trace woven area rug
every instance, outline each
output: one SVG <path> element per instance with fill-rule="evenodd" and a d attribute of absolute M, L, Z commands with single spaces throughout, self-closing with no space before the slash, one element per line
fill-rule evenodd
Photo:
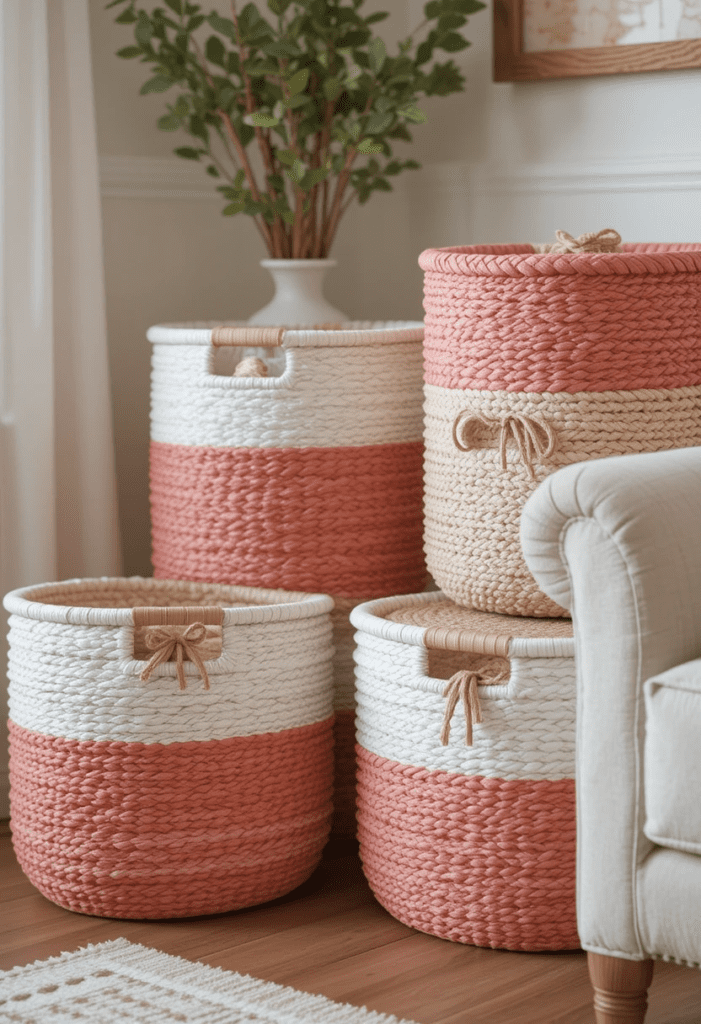
<path fill-rule="evenodd" d="M 0 1022 L 16 1024 L 125 1024 L 275 1024 L 413 1024 L 390 1015 L 369 1011 L 235 973 L 192 962 L 119 939 L 0 973 Z"/>

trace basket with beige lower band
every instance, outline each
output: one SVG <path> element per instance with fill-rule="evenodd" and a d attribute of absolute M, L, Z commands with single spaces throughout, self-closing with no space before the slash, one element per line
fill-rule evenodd
<path fill-rule="evenodd" d="M 488 611 L 531 616 L 557 616 L 565 613 L 536 587 L 520 553 L 519 518 L 525 500 L 547 474 L 568 463 L 614 455 L 701 445 L 701 353 L 696 310 L 701 300 L 701 245 L 622 244 L 614 231 L 573 239 L 561 232 L 558 244 L 542 252 L 529 245 L 479 246 L 425 251 L 419 260 L 425 272 L 425 544 L 428 566 L 441 589 L 458 603 Z"/>
<path fill-rule="evenodd" d="M 358 832 L 364 871 L 379 902 L 403 923 L 448 940 L 514 950 L 563 949 L 578 947 L 575 905 L 575 795 L 574 788 L 575 678 L 571 621 L 563 619 L 509 617 L 461 608 L 437 593 L 379 599 L 359 606 L 350 615 L 356 631 L 358 799 Z"/>
<path fill-rule="evenodd" d="M 10 770 L 13 843 L 22 869 L 43 895 L 71 911 L 117 918 L 166 918 L 216 913 L 265 902 L 291 891 L 313 872 L 328 837 L 332 810 L 333 744 L 331 601 L 327 596 L 239 587 L 130 578 L 83 580 L 25 588 L 6 595 L 5 606 L 11 614 L 9 638 Z"/>

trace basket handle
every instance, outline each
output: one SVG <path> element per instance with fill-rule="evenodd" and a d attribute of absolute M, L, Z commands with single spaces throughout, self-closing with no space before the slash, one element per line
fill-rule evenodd
<path fill-rule="evenodd" d="M 452 718 L 458 703 L 462 702 L 465 719 L 465 746 L 473 746 L 473 724 L 483 721 L 477 686 L 502 684 L 509 672 L 499 671 L 487 674 L 478 669 L 463 669 L 454 673 L 445 685 L 442 695 L 446 702 L 440 738 L 441 745 L 448 746 Z M 497 657 L 508 658 L 511 637 L 501 634 L 478 633 L 454 627 L 433 626 L 426 629 L 424 636 L 424 644 L 427 649 L 456 651 Z"/>
<path fill-rule="evenodd" d="M 457 627 L 448 627 L 435 625 L 427 628 L 424 633 L 423 642 L 426 649 L 453 651 L 483 655 L 496 656 L 507 658 L 509 654 L 509 646 L 512 638 L 507 635 L 468 631 Z"/>
<path fill-rule="evenodd" d="M 140 675 L 142 681 L 147 681 L 157 666 L 169 660 L 175 653 L 176 671 L 181 691 L 186 689 L 186 681 L 183 664 L 186 657 L 197 666 L 206 691 L 210 688 L 209 678 L 200 648 L 202 644 L 209 639 L 207 625 L 221 627 L 223 623 L 223 608 L 216 606 L 184 606 L 180 607 L 138 607 L 131 610 L 135 631 L 139 628 L 146 628 L 144 643 L 152 655 Z"/>
<path fill-rule="evenodd" d="M 285 327 L 231 327 L 219 326 L 212 329 L 211 336 L 212 347 L 278 347 L 282 345 L 285 333 Z"/>
<path fill-rule="evenodd" d="M 197 623 L 222 626 L 223 622 L 223 608 L 219 606 L 201 606 L 155 607 L 136 607 L 132 609 L 132 618 L 135 627 L 164 626 L 187 626 Z"/>
<path fill-rule="evenodd" d="M 342 330 L 342 323 L 322 323 L 318 324 L 306 325 L 297 328 L 270 326 L 241 326 L 237 327 L 217 326 L 211 330 L 211 343 L 213 347 L 260 347 L 269 348 L 282 346 L 286 332 L 291 329 L 310 330 Z"/>

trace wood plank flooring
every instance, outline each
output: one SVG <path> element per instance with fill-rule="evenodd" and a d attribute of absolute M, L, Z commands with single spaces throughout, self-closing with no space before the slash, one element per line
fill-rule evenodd
<path fill-rule="evenodd" d="M 111 921 L 70 913 L 45 900 L 23 875 L 14 858 L 7 825 L 0 825 L 0 970 L 119 936 L 188 959 L 252 975 L 424 1024 L 592 1024 L 591 995 L 583 952 L 531 954 L 489 950 L 452 943 L 416 932 L 394 920 L 375 901 L 364 879 L 353 841 L 335 840 L 329 847 L 321 865 L 309 881 L 289 896 L 255 909 L 217 916 L 158 922 Z M 646 1024 L 701 1024 L 701 972 L 664 963 L 656 965 Z"/>

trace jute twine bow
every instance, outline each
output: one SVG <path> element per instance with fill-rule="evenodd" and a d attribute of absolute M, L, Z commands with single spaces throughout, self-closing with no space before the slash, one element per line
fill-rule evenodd
<path fill-rule="evenodd" d="M 175 650 L 176 655 L 177 675 L 181 691 L 186 689 L 186 680 L 183 667 L 185 654 L 198 668 L 206 690 L 210 689 L 209 677 L 204 663 L 196 647 L 206 639 L 207 631 L 205 625 L 200 622 L 194 622 L 183 633 L 180 626 L 157 626 L 148 629 L 144 638 L 146 646 L 155 652 L 139 676 L 142 681 L 147 681 L 156 667 L 169 660 Z"/>
<path fill-rule="evenodd" d="M 622 239 L 620 234 L 612 228 L 607 228 L 595 233 L 584 233 L 575 238 L 563 230 L 556 230 L 557 242 L 535 247 L 544 252 L 557 254 L 576 253 L 601 253 L 618 251 Z"/>
<path fill-rule="evenodd" d="M 557 449 L 557 435 L 553 427 L 543 418 L 513 413 L 507 413 L 499 419 L 491 419 L 480 414 L 471 414 L 465 410 L 456 417 L 453 426 L 453 440 L 457 448 L 462 451 L 468 451 L 475 447 L 474 434 L 475 427 L 482 425 L 490 428 L 496 425 L 499 429 L 499 447 L 501 467 L 505 472 L 507 468 L 506 448 L 509 440 L 513 440 L 531 479 L 535 479 L 534 464 L 550 457 Z"/>
<path fill-rule="evenodd" d="M 465 745 L 470 747 L 473 742 L 473 724 L 482 722 L 481 707 L 478 694 L 478 685 L 494 685 L 506 680 L 509 672 L 505 669 L 488 676 L 479 670 L 467 670 L 457 671 L 448 681 L 443 691 L 443 696 L 447 699 L 439 742 L 444 746 L 448 745 L 450 735 L 451 721 L 458 703 L 462 699 L 466 726 Z"/>

